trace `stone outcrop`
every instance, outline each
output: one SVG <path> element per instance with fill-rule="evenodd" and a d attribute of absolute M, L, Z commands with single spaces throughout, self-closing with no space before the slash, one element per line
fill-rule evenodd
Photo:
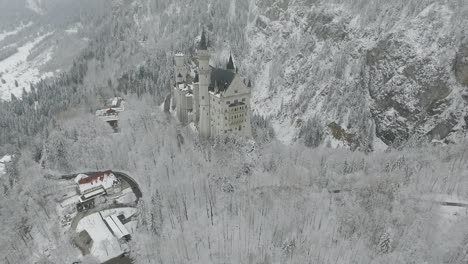
<path fill-rule="evenodd" d="M 468 87 L 468 43 L 464 43 L 466 44 L 460 46 L 459 50 L 456 57 L 454 61 L 454 70 L 457 81 L 463 85 Z"/>

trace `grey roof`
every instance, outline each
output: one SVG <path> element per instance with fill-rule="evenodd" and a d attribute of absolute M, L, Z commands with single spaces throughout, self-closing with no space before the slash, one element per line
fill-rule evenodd
<path fill-rule="evenodd" d="M 227 64 L 227 68 L 228 70 L 232 70 L 236 69 L 234 67 L 233 58 L 232 60 L 232 55 L 230 54 L 229 60 Z"/>
<path fill-rule="evenodd" d="M 218 93 L 226 91 L 234 79 L 235 77 L 235 73 L 231 71 L 223 69 L 215 68 L 211 67 L 211 76 L 210 80 L 209 91 L 215 92 L 215 90 L 217 90 Z M 215 87 L 219 88 L 215 89 Z"/>
<path fill-rule="evenodd" d="M 245 105 L 245 103 L 241 102 L 237 102 L 230 104 L 229 107 L 233 107 L 238 106 Z"/>
<path fill-rule="evenodd" d="M 203 29 L 201 36 L 200 44 L 199 45 L 199 49 L 202 50 L 207 50 L 208 45 L 207 44 L 206 35 L 205 37 L 205 32 Z"/>

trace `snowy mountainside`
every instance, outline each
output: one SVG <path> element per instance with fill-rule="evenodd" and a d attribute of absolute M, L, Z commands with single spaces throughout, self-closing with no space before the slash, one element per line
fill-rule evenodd
<path fill-rule="evenodd" d="M 16 5 L 6 2 L 0 1 L 0 6 L 5 8 L 0 11 L 0 16 L 9 16 L 13 14 L 21 14 L 20 18 L 12 19 L 5 23 L 0 23 L 0 100 L 10 100 L 12 95 L 16 97 L 21 97 L 24 91 L 28 92 L 31 86 L 42 79 L 56 75 L 67 70 L 78 55 L 88 44 L 90 38 L 95 34 L 96 24 L 102 24 L 101 20 L 110 12 L 105 0 L 97 4 L 83 0 L 79 4 L 67 1 L 37 0 L 29 0 L 27 1 L 19 1 Z M 86 13 L 80 15 L 78 11 Z"/>
<path fill-rule="evenodd" d="M 43 1 L 41 0 L 27 0 L 26 4 L 27 8 L 28 8 L 37 13 L 41 15 L 44 13 L 43 6 Z"/>
<path fill-rule="evenodd" d="M 130 70 L 138 71 L 142 66 L 157 65 L 152 76 L 159 94 L 169 93 L 168 83 L 172 75 L 172 55 L 179 51 L 193 55 L 202 26 L 207 30 L 213 55 L 211 64 L 223 67 L 229 52 L 233 53 L 235 62 L 242 77 L 254 81 L 252 108 L 255 113 L 269 119 L 277 138 L 286 143 L 304 142 L 311 146 L 324 145 L 357 148 L 364 150 L 378 149 L 424 135 L 435 140 L 455 141 L 461 136 L 467 111 L 462 94 L 467 77 L 466 38 L 468 6 L 464 1 L 449 2 L 434 0 L 394 2 L 359 0 L 314 1 L 308 0 L 206 1 L 160 0 L 99 2 L 83 1 L 78 4 L 73 2 L 49 0 L 41 2 L 45 13 L 60 10 L 67 10 L 50 21 L 35 13 L 34 25 L 20 31 L 29 36 L 35 31 L 54 34 L 34 49 L 35 58 L 42 58 L 43 65 L 38 67 L 39 77 L 65 69 L 85 45 L 95 46 L 100 66 L 89 72 L 97 87 L 107 86 L 116 88 L 115 80 L 124 80 L 129 86 L 136 74 L 126 75 Z M 24 38 L 19 45 L 14 35 L 7 35 L 0 43 L 7 55 L 34 40 L 34 37 Z M 6 99 L 12 89 L 20 96 L 23 90 L 10 81 L 2 97 Z M 84 9 L 82 17 L 72 16 L 73 10 Z M 6 29 L 4 35 L 29 22 L 24 21 L 16 27 Z M 143 83 L 145 90 L 152 86 L 146 79 Z M 55 43 L 61 44 L 61 48 L 55 48 Z"/>
<path fill-rule="evenodd" d="M 269 6 L 269 1 L 259 1 L 265 4 L 257 9 L 259 13 L 255 23 L 248 26 L 247 33 L 252 44 L 250 55 L 261 69 L 254 92 L 254 100 L 259 112 L 276 115 L 275 120 L 279 130 L 288 130 L 292 127 L 300 127 L 304 121 L 318 115 L 324 127 L 334 122 L 349 133 L 354 135 L 361 145 L 367 141 L 372 142 L 375 135 L 387 144 L 406 140 L 416 132 L 426 134 L 447 116 L 452 115 L 461 120 L 465 114 L 464 103 L 458 94 L 462 87 L 454 80 L 451 68 L 458 47 L 461 43 L 462 29 L 467 27 L 467 20 L 456 23 L 455 6 L 432 3 L 420 6 L 413 11 L 406 10 L 411 5 L 382 4 L 383 15 L 380 19 L 369 18 L 348 5 L 324 4 L 307 5 L 308 2 Z M 435 116 L 427 114 L 443 101 L 447 101 Z M 371 6 L 381 4 L 369 2 L 367 13 L 380 12 Z M 261 68 L 265 55 L 271 60 Z"/>
<path fill-rule="evenodd" d="M 193 1 L 190 6 L 184 1 L 148 1 L 120 2 L 114 14 L 122 38 L 130 41 L 132 51 L 145 57 L 163 49 L 169 58 L 172 52 L 183 51 L 192 55 L 202 26 L 207 29 L 213 52 L 212 64 L 219 66 L 225 63 L 225 55 L 232 51 L 240 73 L 245 78 L 252 78 L 254 84 L 252 105 L 255 113 L 268 117 L 275 128 L 277 137 L 287 144 L 317 136 L 316 144 L 338 145 L 367 150 L 404 142 L 411 138 L 427 135 L 430 139 L 452 141 L 461 135 L 467 109 L 460 93 L 464 88 L 459 76 L 466 76 L 465 59 L 456 60 L 468 41 L 462 32 L 468 30 L 468 4 L 463 1 L 446 2 L 437 0 L 392 2 L 343 0 L 339 1 L 271 0 L 239 1 Z M 309 130 L 321 131 L 311 136 Z M 168 68 L 163 74 L 171 74 L 172 69 Z M 317 116 L 319 122 L 309 122 Z M 318 128 L 311 128 L 305 124 L 312 124 Z"/>

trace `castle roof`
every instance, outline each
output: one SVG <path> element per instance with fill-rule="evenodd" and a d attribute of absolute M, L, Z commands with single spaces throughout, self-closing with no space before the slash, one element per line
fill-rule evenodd
<path fill-rule="evenodd" d="M 227 69 L 230 70 L 235 70 L 233 61 L 231 53 L 229 59 L 229 60 L 227 64 Z"/>
<path fill-rule="evenodd" d="M 218 93 L 226 91 L 231 84 L 235 77 L 235 73 L 231 71 L 223 69 L 217 68 L 213 68 L 212 66 L 211 70 L 210 83 L 209 87 L 209 91 Z"/>
<path fill-rule="evenodd" d="M 241 102 L 235 102 L 231 104 L 230 103 L 229 107 L 233 107 L 238 106 L 245 105 L 245 103 Z"/>
<path fill-rule="evenodd" d="M 206 35 L 205 37 L 205 32 L 203 29 L 201 36 L 200 44 L 199 45 L 199 49 L 202 50 L 207 50 L 208 45 L 207 44 Z"/>

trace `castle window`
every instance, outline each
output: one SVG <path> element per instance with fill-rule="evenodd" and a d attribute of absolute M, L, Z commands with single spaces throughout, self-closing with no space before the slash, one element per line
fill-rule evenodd
<path fill-rule="evenodd" d="M 242 102 L 245 102 L 245 98 L 242 98 Z"/>
<path fill-rule="evenodd" d="M 230 101 L 227 101 L 226 104 L 229 105 L 230 103 Z"/>
<path fill-rule="evenodd" d="M 204 96 L 202 96 L 202 100 L 204 100 Z"/>
<path fill-rule="evenodd" d="M 238 102 L 237 98 L 235 101 L 234 99 L 234 103 L 238 103 Z"/>
<path fill-rule="evenodd" d="M 238 93 L 238 91 L 236 90 L 233 92 Z"/>

